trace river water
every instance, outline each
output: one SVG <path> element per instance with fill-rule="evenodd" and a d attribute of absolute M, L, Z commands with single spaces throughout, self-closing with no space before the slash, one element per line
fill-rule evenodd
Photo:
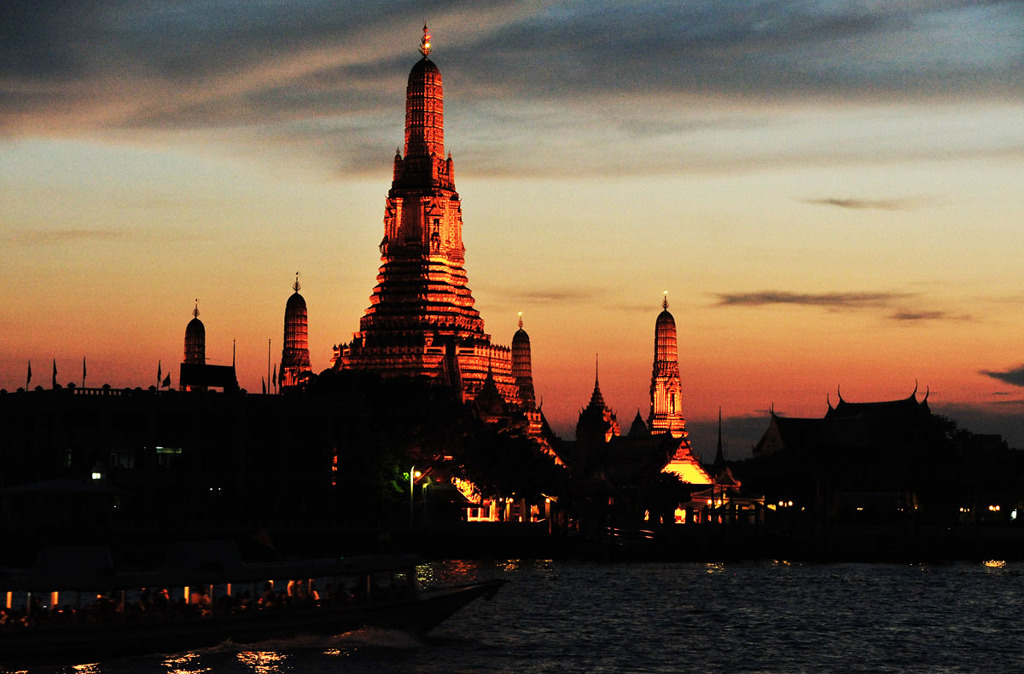
<path fill-rule="evenodd" d="M 245 649 L 229 645 L 173 657 L 153 656 L 64 669 L 91 674 L 198 674 L 202 673 L 275 674 L 317 672 L 701 672 L 1024 672 L 1024 564 L 997 562 L 940 565 L 796 564 L 769 562 L 722 564 L 674 563 L 615 563 L 523 560 L 495 562 L 436 562 L 419 568 L 424 585 L 503 577 L 510 581 L 492 601 L 477 600 L 422 640 L 392 631 L 365 630 L 330 639 L 302 639 Z"/>

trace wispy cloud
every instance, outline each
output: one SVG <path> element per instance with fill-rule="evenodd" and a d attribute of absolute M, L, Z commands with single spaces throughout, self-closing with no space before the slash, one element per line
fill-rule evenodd
<path fill-rule="evenodd" d="M 536 290 L 516 292 L 514 291 L 509 294 L 517 301 L 541 304 L 549 303 L 576 302 L 587 301 L 595 298 L 598 294 L 596 291 L 579 289 L 554 289 L 550 290 Z"/>
<path fill-rule="evenodd" d="M 942 311 L 922 311 L 900 310 L 889 316 L 889 319 L 896 321 L 913 322 L 936 321 L 940 320 L 953 321 L 968 321 L 973 320 L 972 316 L 965 314 L 952 314 Z"/>
<path fill-rule="evenodd" d="M 1020 365 L 1022 366 L 1004 371 L 979 370 L 979 374 L 984 375 L 1011 385 L 1020 387 L 1024 387 L 1024 364 Z"/>
<path fill-rule="evenodd" d="M 802 200 L 805 204 L 830 206 L 848 209 L 902 210 L 907 210 L 914 207 L 919 201 L 907 199 L 895 199 L 881 200 L 846 198 L 821 198 L 819 199 L 808 199 Z"/>
<path fill-rule="evenodd" d="M 907 293 L 885 292 L 845 292 L 823 293 L 798 293 L 770 290 L 747 293 L 732 293 L 718 294 L 718 306 L 739 306 L 752 307 L 774 305 L 795 305 L 821 307 L 833 310 L 889 307 L 894 301 L 906 299 L 913 296 Z"/>

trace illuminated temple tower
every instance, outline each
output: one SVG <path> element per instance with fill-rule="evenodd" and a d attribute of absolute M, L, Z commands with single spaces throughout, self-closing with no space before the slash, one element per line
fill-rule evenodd
<path fill-rule="evenodd" d="M 279 373 L 280 387 L 284 390 L 299 387 L 311 372 L 311 368 L 308 345 L 308 320 L 306 303 L 299 291 L 301 287 L 296 272 L 296 278 L 293 288 L 294 292 L 287 301 L 285 309 L 283 347 Z"/>
<path fill-rule="evenodd" d="M 674 318 L 668 310 L 667 291 L 662 302 L 663 310 L 656 319 L 654 359 L 650 390 L 651 405 L 648 421 L 648 430 L 653 434 L 669 432 L 673 437 L 681 438 L 686 436 L 685 421 L 681 411 L 681 386 L 678 362 L 677 333 Z"/>
<path fill-rule="evenodd" d="M 713 484 L 714 480 L 708 475 L 692 452 L 681 409 L 681 387 L 678 360 L 677 333 L 674 317 L 668 310 L 667 291 L 661 305 L 663 309 L 656 319 L 654 358 L 650 391 L 651 407 L 648 423 L 649 432 L 653 435 L 668 434 L 677 439 L 678 444 L 669 461 L 662 470 L 667 473 L 673 473 L 683 482 L 696 485 Z"/>
<path fill-rule="evenodd" d="M 513 376 L 510 348 L 491 344 L 469 288 L 464 263 L 461 203 L 455 188 L 453 162 L 444 149 L 442 77 L 436 65 L 430 59 L 430 37 L 425 26 L 420 51 L 423 56 L 412 68 L 407 84 L 404 151 L 395 155 L 392 185 L 385 204 L 384 235 L 380 244 L 381 263 L 369 305 L 351 342 L 334 347 L 333 368 L 371 370 L 387 375 L 427 376 L 442 379 L 460 391 L 465 399 L 472 399 L 481 391 L 490 371 L 500 396 L 510 403 L 520 405 L 519 389 Z"/>

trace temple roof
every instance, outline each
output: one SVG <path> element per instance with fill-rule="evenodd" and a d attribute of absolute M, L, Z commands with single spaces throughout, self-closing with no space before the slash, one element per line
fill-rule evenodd
<path fill-rule="evenodd" d="M 205 337 L 205 327 L 202 321 L 195 316 L 186 326 L 186 340 L 190 337 Z"/>
<path fill-rule="evenodd" d="M 642 437 L 650 435 L 648 428 L 641 415 L 639 409 L 638 409 L 635 417 L 631 425 L 628 435 L 629 438 L 633 438 Z"/>
<path fill-rule="evenodd" d="M 288 299 L 286 303 L 286 313 L 290 310 L 298 308 L 306 309 L 306 303 L 302 295 L 300 295 L 296 290 Z"/>
<path fill-rule="evenodd" d="M 787 418 L 772 413 L 769 427 L 754 449 L 754 453 L 772 452 L 784 448 L 799 450 L 829 447 L 850 449 L 901 445 L 918 441 L 932 432 L 927 428 L 932 418 L 926 400 L 916 401 L 916 392 L 906 399 L 861 403 L 852 403 L 841 399 L 835 407 L 831 405 L 823 418 Z"/>

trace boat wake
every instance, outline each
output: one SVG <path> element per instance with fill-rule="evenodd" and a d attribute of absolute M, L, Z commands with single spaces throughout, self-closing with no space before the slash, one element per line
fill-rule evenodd
<path fill-rule="evenodd" d="M 192 651 L 200 655 L 233 654 L 241 655 L 250 654 L 285 653 L 297 650 L 320 650 L 329 655 L 337 655 L 342 652 L 361 647 L 402 650 L 421 648 L 425 643 L 412 634 L 398 630 L 367 627 L 335 636 L 307 635 L 242 644 L 228 640 L 216 646 Z"/>
<path fill-rule="evenodd" d="M 420 648 L 424 646 L 424 642 L 414 635 L 404 631 L 381 628 L 366 627 L 334 637 L 336 647 L 342 645 L 349 646 L 358 645 L 379 648 L 397 649 L 402 650 Z"/>

